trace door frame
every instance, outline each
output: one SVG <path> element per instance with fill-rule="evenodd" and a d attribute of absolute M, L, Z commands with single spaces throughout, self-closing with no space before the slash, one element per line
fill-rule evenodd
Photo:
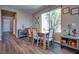
<path fill-rule="evenodd" d="M 2 40 L 3 38 L 3 13 L 5 10 L 7 14 L 9 12 L 11 13 L 5 15 L 8 16 L 6 15 L 10 16 L 10 14 L 13 14 L 12 18 L 13 16 L 13 18 L 11 22 L 12 22 L 12 29 L 11 27 L 12 31 L 12 35 L 14 35 L 16 37 L 17 24 L 17 20 L 16 15 L 17 17 L 16 12 L 6 10 L 2 9 L 1 10 L 1 28 Z M 13 24 L 13 20 L 15 20 L 15 34 L 13 34 Z"/>

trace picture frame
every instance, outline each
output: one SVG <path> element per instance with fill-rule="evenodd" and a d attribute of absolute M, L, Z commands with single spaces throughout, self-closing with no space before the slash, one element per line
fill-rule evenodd
<path fill-rule="evenodd" d="M 72 8 L 71 11 L 71 15 L 74 15 L 79 14 L 79 7 L 75 7 L 77 8 Z"/>
<path fill-rule="evenodd" d="M 39 24 L 39 17 L 35 17 L 35 24 Z"/>
<path fill-rule="evenodd" d="M 62 9 L 62 13 L 65 14 L 70 13 L 70 9 L 71 8 L 67 7 Z"/>

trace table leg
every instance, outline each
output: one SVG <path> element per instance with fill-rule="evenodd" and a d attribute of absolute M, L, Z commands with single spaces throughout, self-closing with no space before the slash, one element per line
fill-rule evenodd
<path fill-rule="evenodd" d="M 46 49 L 46 40 L 43 40 L 43 49 Z"/>

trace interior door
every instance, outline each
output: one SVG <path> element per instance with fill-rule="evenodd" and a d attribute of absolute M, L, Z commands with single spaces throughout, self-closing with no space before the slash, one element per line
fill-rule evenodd
<path fill-rule="evenodd" d="M 12 26 L 11 25 L 12 17 L 7 16 L 3 16 L 3 32 L 12 32 L 11 28 Z"/>

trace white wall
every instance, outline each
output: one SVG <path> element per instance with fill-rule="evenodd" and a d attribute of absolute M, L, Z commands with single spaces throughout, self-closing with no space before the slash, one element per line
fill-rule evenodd
<path fill-rule="evenodd" d="M 29 27 L 32 26 L 32 15 L 24 12 L 17 9 L 12 8 L 10 7 L 4 6 L 0 6 L 0 12 L 1 12 L 1 8 L 2 9 L 15 12 L 17 13 L 17 28 L 16 32 L 18 33 L 18 29 L 22 28 L 21 25 L 22 27 L 22 23 L 25 27 Z M 0 37 L 1 35 L 1 20 L 0 22 Z M 1 19 L 1 13 L 0 14 L 0 21 Z M 16 35 L 17 37 L 17 34 Z"/>
<path fill-rule="evenodd" d="M 79 14 L 73 15 L 72 15 L 69 13 L 65 14 L 62 14 L 62 32 L 64 28 L 68 26 L 66 25 L 69 24 L 75 23 L 77 25 L 75 27 L 77 30 L 79 34 Z M 70 9 L 74 8 L 79 7 L 79 5 L 68 5 L 70 6 L 66 5 L 61 7 L 64 8 L 69 7 Z"/>
<path fill-rule="evenodd" d="M 23 24 L 25 27 L 25 28 L 33 26 L 32 25 L 32 15 L 22 12 L 18 12 L 17 15 L 17 29 L 23 28 L 22 27 Z"/>

